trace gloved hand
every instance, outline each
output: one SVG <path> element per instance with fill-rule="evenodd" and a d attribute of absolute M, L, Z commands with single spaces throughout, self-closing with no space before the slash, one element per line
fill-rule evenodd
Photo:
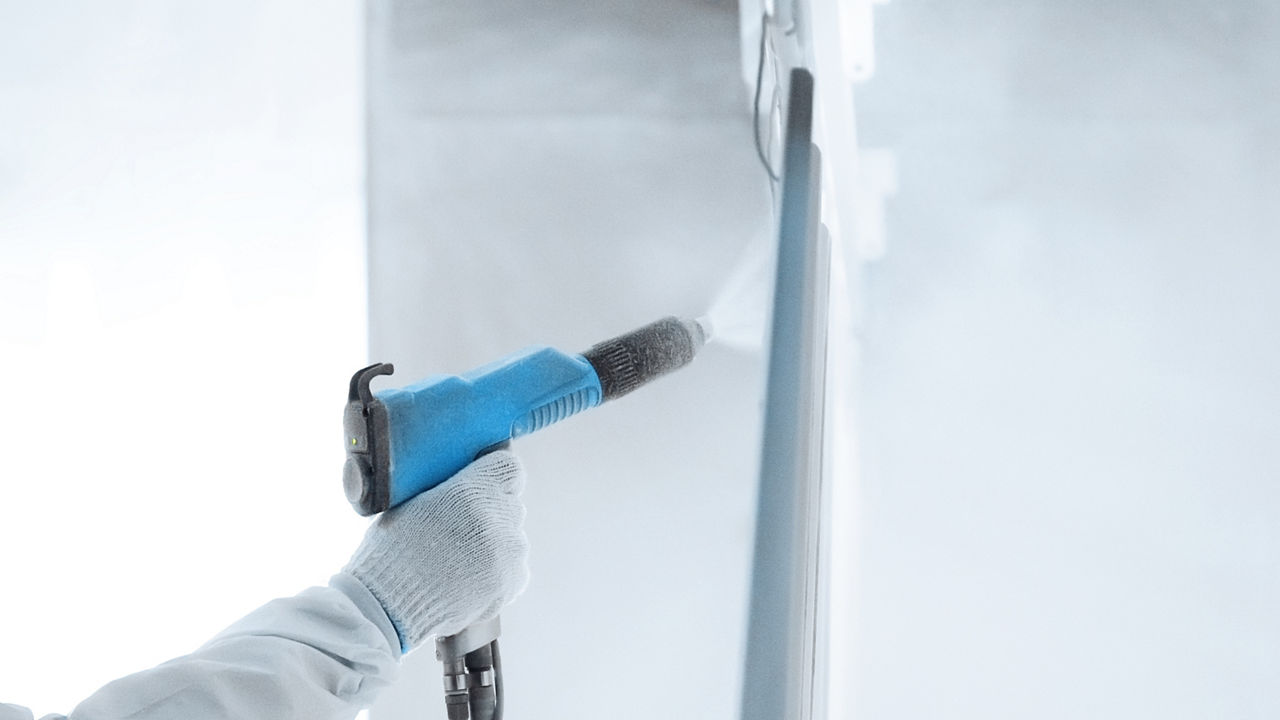
<path fill-rule="evenodd" d="M 528 542 L 522 527 L 525 510 L 519 498 L 525 479 L 523 470 L 513 453 L 501 449 L 479 458 L 448 481 L 377 517 L 344 571 L 362 582 L 382 605 L 398 633 L 404 650 L 417 646 L 430 635 L 452 635 L 474 623 L 494 617 L 522 591 L 527 582 Z"/>

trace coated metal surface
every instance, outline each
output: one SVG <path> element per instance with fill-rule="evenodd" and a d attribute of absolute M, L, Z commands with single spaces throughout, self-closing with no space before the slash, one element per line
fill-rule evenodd
<path fill-rule="evenodd" d="M 403 378 L 475 365 L 537 341 L 573 350 L 669 313 L 692 317 L 707 309 L 750 240 L 770 231 L 768 188 L 749 141 L 748 101 L 738 68 L 738 17 L 734 4 L 678 0 L 539 3 L 518 8 L 491 0 L 463 3 L 379 0 L 369 4 L 368 91 L 370 358 L 394 361 Z M 530 475 L 524 494 L 533 576 L 526 593 L 503 613 L 503 639 L 512 718 L 563 718 L 570 707 L 606 709 L 612 720 L 647 720 L 672 713 L 704 720 L 728 720 L 737 714 L 759 432 L 763 358 L 714 342 L 688 367 L 584 420 L 564 422 L 514 445 Z M 418 720 L 439 709 L 439 665 L 430 651 L 405 657 L 403 682 L 386 690 L 370 713 L 374 720 Z M 705 655 L 724 659 L 701 667 L 698 680 L 652 693 L 670 667 L 670 637 L 695 637 Z M 582 663 L 582 644 L 565 642 L 565 629 L 591 640 L 600 662 Z M 580 682 L 562 682 L 569 666 Z"/>
<path fill-rule="evenodd" d="M 815 625 L 820 603 L 815 591 L 819 493 L 822 471 L 826 336 L 827 255 L 819 229 L 820 159 L 811 142 L 812 78 L 806 70 L 795 70 L 790 81 L 777 264 L 753 564 L 746 663 L 742 694 L 743 720 L 805 719 L 813 716 L 814 681 L 821 671 L 815 660 L 821 656 Z"/>

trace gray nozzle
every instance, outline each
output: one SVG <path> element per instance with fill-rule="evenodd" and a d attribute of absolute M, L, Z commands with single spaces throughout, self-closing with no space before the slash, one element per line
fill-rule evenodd
<path fill-rule="evenodd" d="M 715 336 L 715 330 L 710 317 L 705 315 L 692 322 L 702 334 L 702 344 L 709 342 Z"/>
<path fill-rule="evenodd" d="M 600 380 L 603 392 L 602 401 L 608 401 L 626 394 L 652 380 L 689 363 L 709 337 L 707 329 L 701 322 L 668 317 L 612 339 L 594 345 L 583 354 L 595 370 Z"/>

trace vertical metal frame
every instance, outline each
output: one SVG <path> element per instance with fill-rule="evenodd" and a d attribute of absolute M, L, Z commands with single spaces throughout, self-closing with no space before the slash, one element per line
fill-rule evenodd
<path fill-rule="evenodd" d="M 790 76 L 779 226 L 778 258 L 771 327 L 763 441 L 757 508 L 742 711 L 743 720 L 803 720 L 824 715 L 825 602 L 820 590 L 825 429 L 829 239 L 820 224 L 821 156 L 812 142 L 813 78 L 805 69 L 795 69 Z"/>

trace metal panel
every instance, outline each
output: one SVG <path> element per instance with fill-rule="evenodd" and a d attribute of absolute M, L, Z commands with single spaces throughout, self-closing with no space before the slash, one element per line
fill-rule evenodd
<path fill-rule="evenodd" d="M 825 611 L 818 589 L 818 563 L 823 465 L 829 239 L 819 228 L 821 156 L 811 142 L 813 94 L 812 76 L 805 70 L 793 70 L 790 80 L 777 263 L 757 513 L 742 714 L 744 720 L 805 719 L 821 715 L 824 647 L 821 626 Z"/>

